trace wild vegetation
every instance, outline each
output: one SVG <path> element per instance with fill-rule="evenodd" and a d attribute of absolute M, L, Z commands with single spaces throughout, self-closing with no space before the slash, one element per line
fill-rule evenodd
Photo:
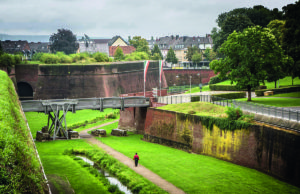
<path fill-rule="evenodd" d="M 0 78 L 1 82 L 0 87 L 0 193 L 44 193 L 47 189 L 39 161 L 34 146 L 34 142 L 32 140 L 19 104 L 18 97 L 15 91 L 13 83 L 4 71 L 0 71 Z"/>

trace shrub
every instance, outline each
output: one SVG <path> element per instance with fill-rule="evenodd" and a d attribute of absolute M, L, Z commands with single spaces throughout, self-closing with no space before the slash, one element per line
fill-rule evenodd
<path fill-rule="evenodd" d="M 60 60 L 58 56 L 54 54 L 46 53 L 45 53 L 41 56 L 40 61 L 46 64 L 55 64 L 59 62 Z"/>
<path fill-rule="evenodd" d="M 104 53 L 96 52 L 98 53 L 94 53 L 93 56 L 93 58 L 98 62 L 109 62 L 109 60 L 108 56 Z"/>
<path fill-rule="evenodd" d="M 200 96 L 192 96 L 191 98 L 191 102 L 196 102 L 200 101 Z"/>
<path fill-rule="evenodd" d="M 38 52 L 39 53 L 35 53 L 32 57 L 32 60 L 35 61 L 40 61 L 41 58 L 44 53 Z"/>
<path fill-rule="evenodd" d="M 213 94 L 212 96 L 224 98 L 228 99 L 232 99 L 245 98 L 246 96 L 246 92 L 234 92 L 232 93 L 227 93 L 217 94 Z"/>
<path fill-rule="evenodd" d="M 225 77 L 222 79 L 219 78 L 219 75 L 217 75 L 215 76 L 210 78 L 210 80 L 208 84 L 211 85 L 209 84 L 214 84 L 219 83 L 228 79 L 229 78 Z"/>
<path fill-rule="evenodd" d="M 64 55 L 60 57 L 60 62 L 63 63 L 72 63 L 72 61 L 73 61 L 71 57 L 67 55 Z"/>
<path fill-rule="evenodd" d="M 231 104 L 231 107 L 228 106 L 226 111 L 225 112 L 227 115 L 229 120 L 237 120 L 244 115 L 243 114 L 243 113 L 241 109 L 240 108 L 236 108 L 234 104 Z"/>
<path fill-rule="evenodd" d="M 220 85 L 210 84 L 209 86 L 210 90 L 215 91 L 238 91 L 242 89 L 238 89 L 235 85 Z"/>

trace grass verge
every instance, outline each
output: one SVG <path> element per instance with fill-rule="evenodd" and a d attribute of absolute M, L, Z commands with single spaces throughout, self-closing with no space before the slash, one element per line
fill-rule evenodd
<path fill-rule="evenodd" d="M 276 94 L 269 97 L 287 97 L 300 98 L 300 92 L 292 92 L 290 93 Z"/>
<path fill-rule="evenodd" d="M 300 106 L 300 100 L 297 98 L 275 98 L 269 97 L 267 98 L 264 97 L 260 98 L 251 98 L 251 102 L 254 103 L 265 105 L 273 106 L 278 107 L 289 107 Z M 247 98 L 243 98 L 241 99 L 237 99 L 235 100 L 242 101 L 247 101 Z"/>
<path fill-rule="evenodd" d="M 240 166 L 211 157 L 202 155 L 192 154 L 179 150 L 164 146 L 147 142 L 141 140 L 142 135 L 140 135 L 129 133 L 130 135 L 126 137 L 118 137 L 109 135 L 105 138 L 97 138 L 102 142 L 116 150 L 131 158 L 137 152 L 140 157 L 139 163 L 173 184 L 187 193 L 299 193 L 300 189 L 296 187 L 283 182 L 255 170 Z M 109 131 L 117 126 L 117 122 L 113 124 L 103 127 L 110 135 Z"/>

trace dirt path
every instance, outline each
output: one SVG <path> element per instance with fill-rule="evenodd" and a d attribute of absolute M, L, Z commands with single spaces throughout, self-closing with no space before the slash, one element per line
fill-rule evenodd
<path fill-rule="evenodd" d="M 139 166 L 138 167 L 134 167 L 134 163 L 132 159 L 115 150 L 99 141 L 95 138 L 87 133 L 88 131 L 102 127 L 113 123 L 118 121 L 114 121 L 112 122 L 106 123 L 86 130 L 79 132 L 80 136 L 86 138 L 86 139 L 89 143 L 94 144 L 98 146 L 104 150 L 109 154 L 132 169 L 137 173 L 141 175 L 155 184 L 166 191 L 172 194 L 184 194 L 184 191 L 183 191 L 175 186 L 169 182 L 161 178 L 161 177 L 139 164 Z"/>

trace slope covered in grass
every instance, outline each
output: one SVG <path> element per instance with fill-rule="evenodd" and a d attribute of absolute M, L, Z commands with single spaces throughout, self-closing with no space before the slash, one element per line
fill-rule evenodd
<path fill-rule="evenodd" d="M 14 89 L 12 81 L 4 71 L 0 71 L 0 154 L 0 193 L 43 193 L 47 189 L 36 153 L 34 147 L 34 143 L 31 138 L 26 123 L 19 105 L 18 97 Z"/>
<path fill-rule="evenodd" d="M 139 135 L 130 133 L 127 137 L 108 136 L 105 138 L 97 138 L 102 142 L 122 153 L 128 157 L 132 158 L 136 152 L 138 153 L 140 158 L 139 163 L 173 184 L 187 193 L 271 193 L 300 193 L 300 188 L 296 187 L 276 179 L 263 173 L 259 172 L 255 170 L 240 166 L 211 157 L 197 154 L 192 154 L 179 150 L 161 145 L 147 142 L 141 140 L 142 135 Z M 116 122 L 114 124 L 102 127 L 107 130 L 108 134 L 111 129 L 118 127 Z"/>

